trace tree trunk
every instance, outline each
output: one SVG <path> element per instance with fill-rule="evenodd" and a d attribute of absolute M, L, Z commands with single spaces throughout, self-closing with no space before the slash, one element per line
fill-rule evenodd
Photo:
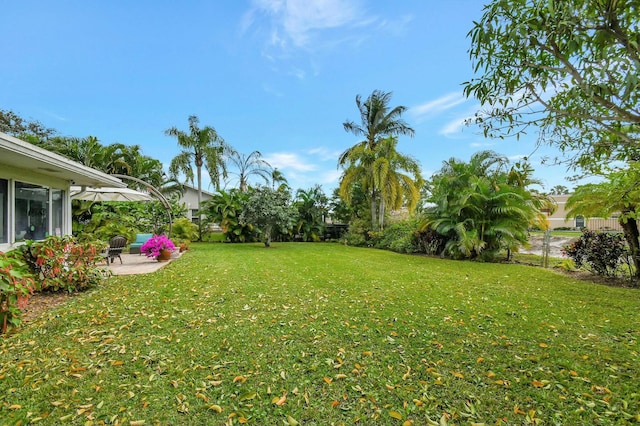
<path fill-rule="evenodd" d="M 202 197 L 202 192 L 201 185 L 202 187 L 201 172 L 201 166 L 196 165 L 197 173 L 198 198 L 198 210 L 200 209 Z M 198 241 L 202 241 L 203 232 L 202 225 L 201 215 L 199 215 L 198 218 Z"/>
<path fill-rule="evenodd" d="M 264 243 L 266 248 L 269 248 L 271 244 L 271 226 L 267 226 L 265 229 L 264 236 Z"/>
<path fill-rule="evenodd" d="M 640 234 L 636 220 L 633 218 L 626 218 L 626 221 L 620 218 L 619 222 L 623 229 L 625 238 L 629 246 L 632 259 L 635 269 L 634 274 L 634 278 L 640 278 Z"/>
<path fill-rule="evenodd" d="M 379 207 L 379 211 L 378 209 L 379 214 L 378 223 L 379 230 L 381 231 L 384 229 L 384 225 L 385 205 L 384 201 L 381 196 Z"/>
<path fill-rule="evenodd" d="M 376 192 L 374 188 L 371 193 L 371 216 L 372 230 L 377 232 L 378 228 L 377 220 L 376 197 Z"/>

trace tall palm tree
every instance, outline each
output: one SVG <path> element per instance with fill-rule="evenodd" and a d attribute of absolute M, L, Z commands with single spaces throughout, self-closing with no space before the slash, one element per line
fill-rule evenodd
<path fill-rule="evenodd" d="M 172 175 L 178 175 L 182 173 L 186 176 L 186 180 L 193 184 L 194 177 L 192 165 L 195 165 L 198 196 L 198 206 L 201 206 L 202 194 L 202 168 L 205 167 L 209 174 L 212 183 L 218 191 L 220 187 L 220 178 L 227 175 L 226 166 L 224 160 L 224 156 L 230 149 L 213 127 L 207 126 L 200 128 L 198 116 L 193 115 L 188 118 L 190 131 L 186 132 L 178 129 L 174 126 L 165 131 L 165 135 L 176 137 L 178 144 L 183 150 L 171 161 L 169 170 Z"/>
<path fill-rule="evenodd" d="M 237 176 L 239 189 L 243 192 L 247 192 L 248 186 L 248 181 L 251 176 L 257 176 L 262 178 L 267 184 L 272 176 L 272 167 L 267 161 L 261 158 L 262 154 L 256 150 L 247 155 L 237 152 L 236 150 L 229 152 L 226 158 L 235 168 L 235 170 L 230 170 L 227 174 Z"/>
<path fill-rule="evenodd" d="M 351 188 L 358 182 L 369 195 L 373 229 L 383 229 L 386 208 L 398 209 L 404 205 L 411 211 L 413 211 L 420 197 L 420 189 L 423 184 L 419 165 L 416 160 L 409 156 L 403 155 L 396 150 L 397 138 L 391 136 L 379 141 L 374 149 L 370 149 L 368 145 L 361 144 L 352 149 L 345 160 L 348 164 L 341 179 L 339 188 L 341 197 L 349 203 L 352 192 Z"/>
<path fill-rule="evenodd" d="M 363 136 L 364 140 L 349 148 L 340 155 L 338 162 L 338 167 L 347 165 L 353 169 L 344 175 L 349 177 L 342 181 L 340 193 L 345 196 L 349 189 L 345 187 L 354 183 L 353 179 L 357 176 L 361 176 L 365 180 L 363 187 L 367 188 L 370 200 L 373 230 L 377 230 L 384 223 L 378 218 L 384 215 L 384 202 L 381 197 L 381 186 L 387 186 L 388 182 L 374 179 L 374 171 L 365 169 L 373 167 L 376 161 L 377 150 L 378 146 L 385 137 L 401 135 L 413 136 L 415 132 L 400 116 L 408 109 L 402 105 L 390 109 L 389 103 L 391 98 L 391 93 L 376 90 L 363 102 L 361 95 L 356 95 L 356 104 L 360 113 L 361 124 L 346 120 L 343 124 L 345 131 L 350 132 L 357 136 Z M 384 174 L 377 173 L 378 177 L 382 178 Z"/>
<path fill-rule="evenodd" d="M 339 165 L 343 165 L 346 161 L 348 155 L 351 150 L 358 146 L 366 145 L 373 150 L 381 139 L 387 136 L 407 135 L 411 137 L 416 133 L 400 116 L 408 109 L 404 106 L 398 106 L 390 109 L 389 103 L 391 99 L 392 93 L 375 90 L 363 103 L 361 95 L 356 95 L 356 104 L 360 113 L 361 124 L 358 124 L 352 121 L 345 121 L 343 124 L 345 131 L 352 133 L 357 136 L 363 136 L 365 139 L 342 153 L 339 159 Z"/>

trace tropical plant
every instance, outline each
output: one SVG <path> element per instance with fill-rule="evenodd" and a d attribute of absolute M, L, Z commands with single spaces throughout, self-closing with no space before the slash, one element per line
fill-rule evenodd
<path fill-rule="evenodd" d="M 99 241 L 87 242 L 82 242 L 73 237 L 67 236 L 60 237 L 50 236 L 41 241 L 29 240 L 23 245 L 14 250 L 16 257 L 25 262 L 30 267 L 31 273 L 39 279 L 39 289 L 51 291 L 64 291 L 71 292 L 85 290 L 100 283 L 108 276 L 108 272 L 97 266 L 104 259 L 101 254 L 105 251 L 107 244 Z"/>
<path fill-rule="evenodd" d="M 173 127 L 165 131 L 165 135 L 176 137 L 178 144 L 183 150 L 171 160 L 169 171 L 173 177 L 183 173 L 187 181 L 193 183 L 193 165 L 195 165 L 198 196 L 198 206 L 202 205 L 202 168 L 205 167 L 208 172 L 212 184 L 219 190 L 221 178 L 227 177 L 227 172 L 224 157 L 231 149 L 219 135 L 213 127 L 207 126 L 200 128 L 198 116 L 193 115 L 188 118 L 189 124 L 189 133 Z M 200 225 L 199 234 L 200 240 L 203 230 Z"/>
<path fill-rule="evenodd" d="M 340 181 L 340 195 L 348 203 L 352 194 L 351 189 L 356 182 L 360 183 L 370 198 L 370 204 L 373 230 L 384 228 L 385 215 L 387 208 L 395 210 L 405 206 L 409 212 L 413 212 L 420 197 L 420 189 L 423 184 L 419 164 L 412 157 L 401 154 L 396 150 L 397 141 L 395 137 L 390 136 L 379 141 L 373 149 L 366 145 L 359 145 L 352 148 L 344 159 L 346 166 Z"/>
<path fill-rule="evenodd" d="M 186 242 L 192 241 L 198 238 L 198 226 L 189 219 L 185 217 L 181 217 L 173 221 L 172 232 L 172 238 L 177 241 Z"/>
<path fill-rule="evenodd" d="M 307 190 L 299 189 L 296 193 L 296 197 L 294 201 L 294 207 L 297 212 L 297 219 L 295 227 L 295 232 L 302 236 L 303 240 L 308 241 L 319 241 L 323 234 L 325 227 L 325 220 L 327 213 L 327 206 L 328 200 L 321 187 L 317 185 Z"/>
<path fill-rule="evenodd" d="M 141 246 L 140 251 L 148 257 L 153 258 L 157 258 L 162 252 L 166 250 L 170 251 L 174 251 L 176 248 L 173 242 L 165 235 L 155 235 L 155 234 Z"/>
<path fill-rule="evenodd" d="M 262 178 L 268 184 L 273 172 L 271 165 L 262 158 L 262 154 L 258 151 L 254 151 L 247 155 L 233 150 L 226 155 L 225 159 L 229 162 L 231 166 L 228 171 L 228 175 L 233 176 L 237 179 L 239 189 L 243 192 L 247 192 L 250 177 L 255 176 Z"/>
<path fill-rule="evenodd" d="M 270 177 L 272 184 L 272 189 L 284 189 L 288 188 L 288 182 L 286 178 L 282 172 L 276 168 L 273 168 L 271 172 L 271 176 Z"/>
<path fill-rule="evenodd" d="M 534 224 L 539 225 L 547 220 L 541 212 L 542 203 L 540 197 L 528 189 L 522 182 L 528 182 L 528 178 L 521 176 L 514 180 L 514 176 L 519 173 L 507 169 L 508 160 L 490 151 L 483 151 L 473 155 L 469 163 L 461 162 L 453 158 L 446 162 L 441 170 L 432 177 L 430 202 L 435 205 L 426 209 L 424 219 L 419 230 L 433 229 L 447 238 L 444 253 L 454 258 L 479 258 L 485 260 L 493 260 L 501 250 L 507 250 L 508 255 L 519 247 L 527 244 L 529 227 Z"/>
<path fill-rule="evenodd" d="M 629 247 L 630 254 L 634 267 L 635 278 L 640 278 L 640 231 L 638 221 L 640 210 L 640 165 L 631 162 L 626 168 L 611 172 L 605 176 L 606 180 L 602 182 L 582 185 L 577 187 L 573 194 L 567 199 L 566 208 L 568 217 L 574 217 L 581 215 L 588 217 L 597 217 L 608 218 L 614 215 L 618 215 L 618 220 L 624 232 L 624 236 Z"/>
<path fill-rule="evenodd" d="M 472 44 L 469 52 L 478 77 L 464 83 L 464 94 L 477 98 L 485 109 L 477 114 L 475 122 L 484 128 L 484 134 L 494 136 L 521 135 L 534 125 L 541 129 L 540 141 L 549 141 L 564 151 L 575 155 L 571 160 L 574 165 L 597 169 L 609 159 L 628 160 L 630 152 L 637 156 L 637 143 L 640 133 L 640 59 L 638 45 L 640 30 L 637 24 L 638 4 L 633 1 L 605 0 L 544 0 L 512 1 L 494 0 L 484 8 L 483 16 L 475 22 L 469 34 Z"/>
<path fill-rule="evenodd" d="M 221 190 L 214 194 L 211 199 L 204 202 L 200 211 L 206 216 L 208 220 L 219 225 L 225 235 L 226 241 L 235 243 L 253 241 L 255 234 L 254 229 L 252 224 L 243 223 L 240 218 L 244 206 L 248 200 L 250 194 L 242 192 L 238 189 L 232 189 L 228 191 Z"/>
<path fill-rule="evenodd" d="M 620 268 L 625 265 L 629 266 L 628 259 L 629 254 L 622 235 L 602 232 L 597 232 L 586 229 L 584 229 L 579 239 L 563 247 L 563 253 L 571 259 L 572 259 L 577 267 L 585 267 L 593 274 L 612 277 L 618 275 Z"/>
<path fill-rule="evenodd" d="M 291 205 L 290 198 L 290 193 L 287 191 L 278 191 L 266 186 L 261 186 L 253 190 L 249 195 L 240 217 L 240 221 L 246 224 L 250 224 L 261 233 L 265 247 L 270 247 L 273 235 L 277 232 L 284 233 L 288 233 L 292 226 L 295 216 L 295 212 Z"/>
<path fill-rule="evenodd" d="M 376 230 L 384 225 L 378 219 L 384 216 L 385 189 L 383 187 L 387 186 L 387 181 L 380 182 L 376 179 L 384 177 L 384 169 L 374 170 L 378 146 L 385 137 L 400 135 L 414 136 L 414 130 L 400 117 L 407 109 L 403 106 L 398 106 L 390 109 L 389 104 L 392 93 L 375 90 L 364 102 L 360 95 L 356 95 L 356 104 L 360 113 L 360 125 L 352 121 L 343 122 L 344 130 L 358 136 L 364 136 L 364 140 L 349 148 L 340 155 L 337 166 L 348 167 L 356 166 L 363 170 L 353 170 L 349 172 L 352 176 L 346 180 L 352 183 L 356 180 L 363 180 L 368 193 L 371 210 L 372 229 Z M 345 188 L 341 189 L 341 196 L 347 196 L 346 183 Z M 385 191 L 389 197 L 389 188 Z"/>
<path fill-rule="evenodd" d="M 10 326 L 15 327 L 21 325 L 21 315 L 27 304 L 30 297 L 36 289 L 36 284 L 32 274 L 30 272 L 27 264 L 14 256 L 0 252 L 0 334 L 5 333 Z"/>

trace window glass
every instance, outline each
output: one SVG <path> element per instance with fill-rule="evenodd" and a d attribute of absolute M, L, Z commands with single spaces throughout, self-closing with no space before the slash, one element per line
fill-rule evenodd
<path fill-rule="evenodd" d="M 584 216 L 578 216 L 575 218 L 576 228 L 584 228 L 585 226 L 585 220 Z"/>
<path fill-rule="evenodd" d="M 0 179 L 0 243 L 8 243 L 8 180 L 4 179 Z"/>
<path fill-rule="evenodd" d="M 59 189 L 51 189 L 52 205 L 51 204 L 52 227 L 52 235 L 58 236 L 58 237 L 62 236 L 63 222 L 63 215 L 64 211 L 63 206 L 63 191 Z"/>
<path fill-rule="evenodd" d="M 15 182 L 15 236 L 16 241 L 23 241 L 28 239 L 41 240 L 48 236 L 49 222 L 48 214 L 49 194 L 49 189 L 40 186 L 19 182 Z"/>

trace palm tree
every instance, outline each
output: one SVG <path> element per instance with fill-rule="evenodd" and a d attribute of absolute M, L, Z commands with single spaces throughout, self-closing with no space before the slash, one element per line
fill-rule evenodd
<path fill-rule="evenodd" d="M 282 172 L 278 169 L 274 168 L 271 173 L 271 175 L 272 189 L 276 189 L 276 184 L 278 184 L 278 189 L 283 189 L 288 187 L 288 182 L 286 178 Z"/>
<path fill-rule="evenodd" d="M 239 189 L 243 192 L 247 192 L 249 176 L 258 176 L 264 179 L 265 183 L 268 183 L 272 175 L 272 167 L 268 162 L 261 158 L 262 154 L 256 150 L 247 155 L 234 151 L 229 152 L 226 158 L 236 169 L 228 172 L 229 175 L 233 175 L 237 177 L 239 184 Z"/>
<path fill-rule="evenodd" d="M 370 204 L 373 229 L 383 229 L 386 208 L 397 209 L 406 204 L 409 211 L 413 211 L 420 197 L 420 189 L 423 184 L 419 165 L 415 159 L 400 153 L 396 150 L 397 138 L 391 136 L 379 141 L 374 149 L 370 149 L 368 145 L 364 144 L 357 145 L 350 151 L 345 160 L 348 164 L 340 182 L 340 196 L 349 203 L 352 192 L 351 188 L 358 182 L 370 197 Z"/>
<path fill-rule="evenodd" d="M 452 159 L 445 163 L 441 171 L 432 177 L 432 193 L 430 199 L 435 205 L 427 210 L 425 220 L 422 224 L 421 230 L 429 228 L 448 238 L 444 251 L 453 257 L 464 258 L 480 257 L 489 260 L 495 257 L 500 250 L 505 249 L 509 252 L 528 242 L 528 226 L 546 220 L 540 210 L 540 199 L 535 192 L 529 190 L 527 186 L 535 181 L 528 176 L 528 167 L 505 169 L 508 163 L 506 159 L 490 151 L 483 151 L 474 155 L 468 164 Z"/>
<path fill-rule="evenodd" d="M 339 157 L 338 166 L 357 167 L 349 172 L 345 172 L 345 176 L 350 175 L 340 186 L 354 184 L 356 176 L 361 176 L 365 181 L 363 187 L 367 188 L 370 200 L 372 220 L 372 226 L 374 230 L 383 224 L 378 217 L 384 214 L 384 202 L 381 198 L 381 186 L 387 185 L 387 181 L 379 181 L 374 175 L 382 178 L 384 174 L 376 173 L 372 170 L 365 170 L 374 166 L 378 146 L 384 138 L 389 136 L 406 135 L 413 136 L 415 132 L 400 116 L 406 111 L 406 107 L 400 106 L 390 109 L 389 104 L 392 93 L 376 90 L 363 102 L 361 95 L 356 95 L 356 104 L 360 113 L 361 123 L 358 124 L 352 121 L 343 122 L 344 130 L 365 138 L 365 139 L 343 152 Z M 341 194 L 346 195 L 348 191 L 346 187 L 341 190 Z"/>
<path fill-rule="evenodd" d="M 297 221 L 295 227 L 296 232 L 301 235 L 305 241 L 319 241 L 323 234 L 325 227 L 325 219 L 327 212 L 327 207 L 328 199 L 319 184 L 307 190 L 298 189 L 294 203 L 294 206 L 297 211 Z"/>
<path fill-rule="evenodd" d="M 198 116 L 193 115 L 188 118 L 190 128 L 188 133 L 173 127 L 165 131 L 165 135 L 177 137 L 178 144 L 183 150 L 171 161 L 169 169 L 171 174 L 176 175 L 182 173 L 186 176 L 186 180 L 193 184 L 193 172 L 192 165 L 195 165 L 198 194 L 198 206 L 202 202 L 202 170 L 203 166 L 207 169 L 212 183 L 216 189 L 220 189 L 220 178 L 227 175 L 224 156 L 230 149 L 212 126 L 206 126 L 200 129 Z"/>
<path fill-rule="evenodd" d="M 360 113 L 361 121 L 361 125 L 351 121 L 345 121 L 343 124 L 345 131 L 352 133 L 357 136 L 363 136 L 365 139 L 342 153 L 339 159 L 339 165 L 343 165 L 346 161 L 349 153 L 352 149 L 358 146 L 365 145 L 373 150 L 381 139 L 387 136 L 407 135 L 411 137 L 415 134 L 414 129 L 408 126 L 406 122 L 399 117 L 408 109 L 404 106 L 398 106 L 390 110 L 389 104 L 391 97 L 391 92 L 384 92 L 376 89 L 363 103 L 360 95 L 356 95 L 356 104 Z"/>

